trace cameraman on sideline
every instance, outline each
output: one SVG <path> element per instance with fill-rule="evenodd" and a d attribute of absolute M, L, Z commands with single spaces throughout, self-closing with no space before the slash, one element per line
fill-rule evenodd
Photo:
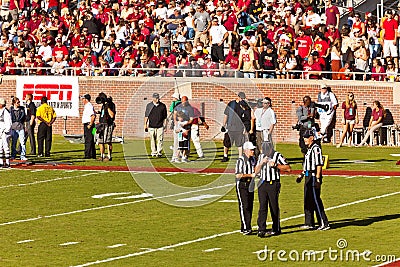
<path fill-rule="evenodd" d="M 102 104 L 101 112 L 97 112 L 100 114 L 99 119 L 99 123 L 96 127 L 97 137 L 97 141 L 99 145 L 100 149 L 101 157 L 97 160 L 102 161 L 112 161 L 112 136 L 115 125 L 114 121 L 116 112 L 115 105 L 112 101 L 111 97 L 107 98 L 107 95 L 101 91 L 96 99 L 96 104 Z M 108 145 L 108 157 L 105 157 L 105 145 Z"/>
<path fill-rule="evenodd" d="M 311 97 L 309 96 L 304 96 L 303 101 L 303 105 L 299 106 L 296 112 L 298 119 L 297 125 L 292 128 L 299 130 L 299 147 L 301 148 L 301 152 L 305 155 L 308 149 L 305 143 L 303 138 L 303 134 L 306 130 L 310 129 L 313 130 L 315 137 L 318 131 L 319 133 L 319 126 L 315 121 L 318 115 L 315 105 L 315 103 L 311 101 Z"/>

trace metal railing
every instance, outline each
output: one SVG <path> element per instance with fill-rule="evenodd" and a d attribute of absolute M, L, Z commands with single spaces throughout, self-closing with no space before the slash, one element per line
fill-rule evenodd
<path fill-rule="evenodd" d="M 233 78 L 243 78 L 245 73 L 254 73 L 255 78 L 263 78 L 263 73 L 273 74 L 286 76 L 287 75 L 294 76 L 287 79 L 318 79 L 331 80 L 332 74 L 344 74 L 343 72 L 322 71 L 314 72 L 299 70 L 280 71 L 270 70 L 257 70 L 253 72 L 245 72 L 232 69 L 198 69 L 176 68 L 101 68 L 94 67 L 90 69 L 79 69 L 71 67 L 66 67 L 62 69 L 54 69 L 50 67 L 31 68 L 21 67 L 15 67 L 8 70 L 15 70 L 15 74 L 4 73 L 3 75 L 15 75 L 22 76 L 41 75 L 70 76 L 120 76 L 143 77 L 210 77 Z M 346 72 L 345 75 L 347 75 L 352 80 L 370 80 L 369 77 L 374 73 L 370 72 Z M 386 73 L 379 73 L 379 75 L 385 75 L 385 78 L 392 81 L 395 81 L 398 75 L 390 77 L 386 77 Z M 309 76 L 315 76 L 313 78 Z"/>

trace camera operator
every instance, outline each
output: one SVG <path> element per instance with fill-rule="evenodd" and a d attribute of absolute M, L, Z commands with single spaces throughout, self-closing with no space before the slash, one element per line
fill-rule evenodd
<path fill-rule="evenodd" d="M 303 135 L 305 131 L 310 129 L 314 131 L 315 136 L 318 131 L 319 133 L 319 126 L 316 122 L 315 124 L 315 119 L 318 118 L 318 114 L 316 108 L 315 103 L 311 101 L 311 97 L 309 96 L 304 96 L 303 101 L 303 105 L 299 106 L 296 112 L 297 118 L 298 116 L 298 121 L 297 125 L 293 127 L 293 129 L 297 129 L 299 132 L 299 147 L 301 148 L 301 152 L 305 155 L 307 151 L 307 147 L 304 142 Z"/>
<path fill-rule="evenodd" d="M 100 149 L 101 157 L 97 160 L 104 161 L 112 161 L 112 135 L 115 125 L 114 121 L 116 112 L 115 105 L 112 101 L 111 97 L 107 98 L 106 94 L 102 92 L 96 99 L 96 103 L 102 105 L 101 111 L 97 113 L 100 113 L 99 119 L 99 123 L 100 124 L 96 125 L 97 139 Z M 105 145 L 108 145 L 108 157 L 105 157 Z"/>

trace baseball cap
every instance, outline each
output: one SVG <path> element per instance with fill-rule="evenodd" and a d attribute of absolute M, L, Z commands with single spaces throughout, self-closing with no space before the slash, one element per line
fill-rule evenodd
<path fill-rule="evenodd" d="M 321 83 L 323 84 L 320 84 L 320 89 L 328 88 L 326 87 L 328 86 L 324 83 Z"/>
<path fill-rule="evenodd" d="M 157 93 L 153 93 L 152 97 L 158 99 L 159 99 L 159 94 Z"/>
<path fill-rule="evenodd" d="M 208 54 L 204 56 L 204 59 L 211 59 L 212 58 L 211 55 Z"/>
<path fill-rule="evenodd" d="M 242 45 L 249 45 L 248 41 L 247 40 L 243 40 L 242 43 Z"/>
<path fill-rule="evenodd" d="M 253 143 L 248 141 L 249 142 L 245 142 L 243 145 L 243 149 L 245 150 L 248 149 L 246 150 L 251 150 L 256 148 Z"/>
<path fill-rule="evenodd" d="M 274 46 L 271 44 L 269 44 L 265 47 L 268 49 L 273 49 Z"/>
<path fill-rule="evenodd" d="M 90 94 L 86 94 L 80 97 L 82 99 L 87 99 L 89 102 L 91 99 L 91 98 Z"/>
<path fill-rule="evenodd" d="M 303 133 L 302 137 L 304 138 L 308 138 L 312 136 L 314 136 L 313 131 L 311 130 L 307 130 Z"/>
<path fill-rule="evenodd" d="M 6 105 L 6 100 L 4 98 L 0 98 L 0 105 Z"/>
<path fill-rule="evenodd" d="M 239 92 L 238 95 L 241 99 L 245 99 L 246 97 L 246 96 L 244 92 Z"/>
<path fill-rule="evenodd" d="M 201 51 L 203 50 L 203 47 L 201 46 L 197 46 L 196 50 Z"/>

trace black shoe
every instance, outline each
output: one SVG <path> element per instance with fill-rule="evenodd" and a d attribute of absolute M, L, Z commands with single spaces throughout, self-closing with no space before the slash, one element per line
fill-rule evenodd
<path fill-rule="evenodd" d="M 251 235 L 252 234 L 252 230 L 244 230 L 243 233 L 243 235 Z"/>
<path fill-rule="evenodd" d="M 222 157 L 224 158 L 220 161 L 223 162 L 227 162 L 229 160 L 228 157 Z"/>
<path fill-rule="evenodd" d="M 5 164 L 2 166 L 1 167 L 6 169 L 11 168 L 9 164 Z"/>
<path fill-rule="evenodd" d="M 51 154 L 47 153 L 46 152 L 45 157 L 50 157 L 50 155 Z"/>
<path fill-rule="evenodd" d="M 276 231 L 270 230 L 272 231 L 267 231 L 266 235 L 267 234 L 270 236 L 276 236 L 281 234 L 281 232 L 280 231 Z"/>
<path fill-rule="evenodd" d="M 259 231 L 257 235 L 258 237 L 263 238 L 265 237 L 266 233 L 265 231 Z"/>

